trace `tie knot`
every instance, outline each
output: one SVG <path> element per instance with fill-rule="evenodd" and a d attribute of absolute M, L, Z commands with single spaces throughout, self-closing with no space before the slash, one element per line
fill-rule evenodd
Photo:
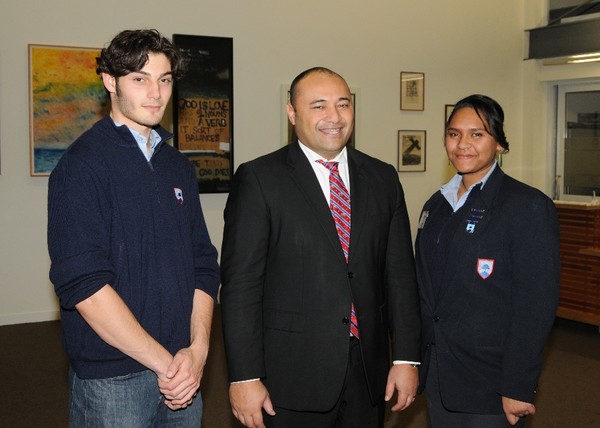
<path fill-rule="evenodd" d="M 338 167 L 338 162 L 332 161 L 329 162 L 321 160 L 317 160 L 316 162 L 317 162 L 324 166 L 331 171 L 337 171 Z"/>

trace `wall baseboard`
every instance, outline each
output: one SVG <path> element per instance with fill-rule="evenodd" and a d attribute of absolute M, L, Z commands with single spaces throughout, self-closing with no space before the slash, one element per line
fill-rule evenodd
<path fill-rule="evenodd" d="M 56 311 L 29 312 L 25 313 L 7 314 L 0 314 L 0 326 L 7 325 L 51 321 L 55 321 L 60 319 L 60 313 L 57 309 Z"/>

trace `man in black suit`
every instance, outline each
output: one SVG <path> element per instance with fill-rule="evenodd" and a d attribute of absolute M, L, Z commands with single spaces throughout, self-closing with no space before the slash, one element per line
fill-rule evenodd
<path fill-rule="evenodd" d="M 244 425 L 250 427 L 382 427 L 386 401 L 397 391 L 397 398 L 391 410 L 401 410 L 412 404 L 417 386 L 420 332 L 419 309 L 411 236 L 404 196 L 395 168 L 346 146 L 353 129 L 354 115 L 351 93 L 344 79 L 333 71 L 319 67 L 303 71 L 292 83 L 287 111 L 299 140 L 277 151 L 241 165 L 235 175 L 225 211 L 225 226 L 221 262 L 223 278 L 221 296 L 224 333 L 230 380 L 230 398 L 233 412 Z M 332 213 L 337 205 L 351 205 L 350 211 Z M 354 329 L 354 312 L 357 316 L 358 331 Z M 335 217 L 345 219 L 346 224 L 336 223 Z M 394 363 L 390 368 L 390 348 Z"/>

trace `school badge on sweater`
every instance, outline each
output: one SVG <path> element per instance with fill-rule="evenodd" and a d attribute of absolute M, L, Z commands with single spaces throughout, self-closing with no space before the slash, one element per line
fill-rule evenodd
<path fill-rule="evenodd" d="M 175 196 L 178 201 L 179 204 L 183 206 L 184 200 L 181 188 L 174 188 L 173 191 L 174 189 Z"/>
<path fill-rule="evenodd" d="M 489 278 L 492 274 L 494 269 L 495 260 L 493 259 L 485 259 L 479 258 L 477 262 L 477 272 L 480 277 L 485 280 L 485 279 Z"/>

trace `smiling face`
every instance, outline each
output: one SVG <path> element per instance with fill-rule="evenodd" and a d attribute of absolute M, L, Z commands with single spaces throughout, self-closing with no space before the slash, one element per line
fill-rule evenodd
<path fill-rule="evenodd" d="M 115 122 L 126 125 L 131 129 L 138 131 L 143 135 L 148 136 L 152 128 L 160 123 L 172 93 L 173 80 L 170 62 L 164 54 L 157 54 L 149 53 L 147 62 L 142 69 L 118 78 L 102 73 L 103 82 L 111 97 L 111 116 Z"/>
<path fill-rule="evenodd" d="M 298 82 L 294 99 L 294 106 L 288 103 L 287 111 L 290 122 L 294 125 L 296 134 L 301 142 L 327 160 L 332 159 L 339 154 L 349 140 L 353 129 L 354 113 L 351 94 L 346 82 L 338 76 L 322 72 L 315 72 L 308 75 Z"/>
<path fill-rule="evenodd" d="M 450 161 L 459 174 L 463 175 L 464 182 L 468 186 L 483 178 L 495 161 L 496 154 L 504 150 L 501 146 L 487 130 L 488 127 L 473 108 L 463 108 L 454 112 L 450 122 L 447 127 L 444 144 Z"/>

